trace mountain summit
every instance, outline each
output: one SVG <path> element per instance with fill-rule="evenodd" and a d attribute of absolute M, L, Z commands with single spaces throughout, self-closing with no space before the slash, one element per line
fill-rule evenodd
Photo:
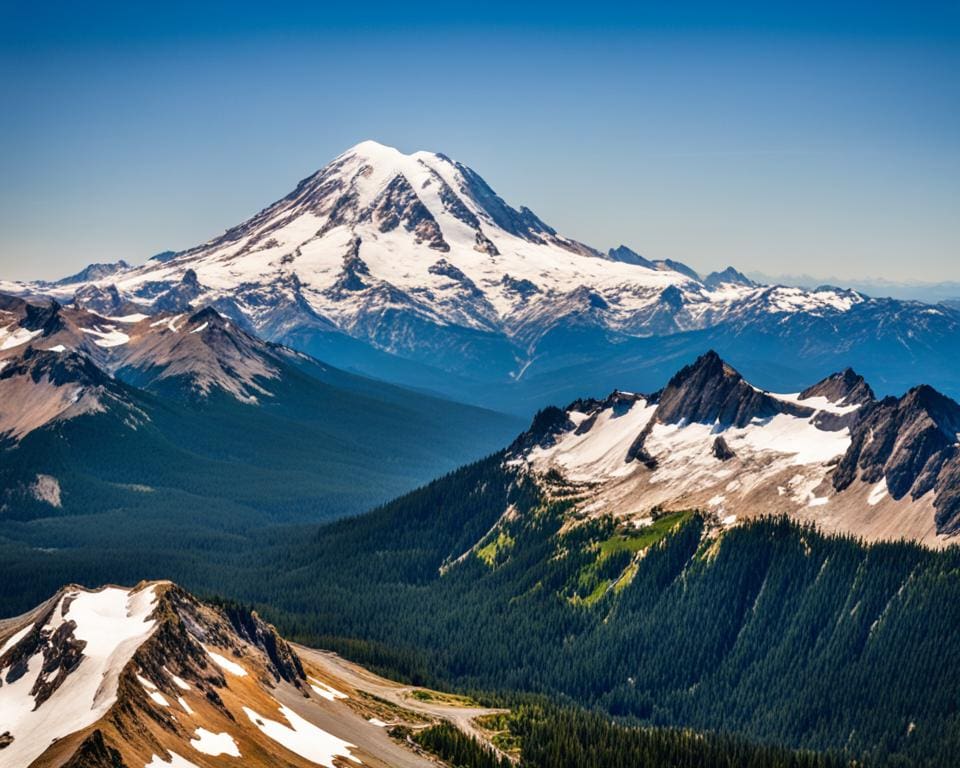
<path fill-rule="evenodd" d="M 526 207 L 507 204 L 477 172 L 441 153 L 406 153 L 368 140 L 354 146 L 296 185 L 295 190 L 242 223 L 196 247 L 155 258 L 141 266 L 97 265 L 64 281 L 0 286 L 11 292 L 38 293 L 104 313 L 188 313 L 210 306 L 243 328 L 343 367 L 448 395 L 528 412 L 529 406 L 516 406 L 517 391 L 542 405 L 546 391 L 582 392 L 585 376 L 597 391 L 608 390 L 626 369 L 641 370 L 665 363 L 648 340 L 670 336 L 671 355 L 688 359 L 711 345 L 726 354 L 749 345 L 760 368 L 776 377 L 808 381 L 823 371 L 852 364 L 877 373 L 877 380 L 915 384 L 898 363 L 908 353 L 919 378 L 941 386 L 953 375 L 943 361 L 960 348 L 960 311 L 870 298 L 857 292 L 826 287 L 814 290 L 757 285 L 732 267 L 704 276 L 677 260 L 648 258 L 623 245 L 606 252 L 565 236 Z M 660 367 L 643 380 L 654 382 L 667 371 Z"/>

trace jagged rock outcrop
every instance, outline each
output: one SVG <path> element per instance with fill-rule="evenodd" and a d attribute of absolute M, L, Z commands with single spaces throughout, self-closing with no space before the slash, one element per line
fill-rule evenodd
<path fill-rule="evenodd" d="M 79 272 L 56 281 L 54 285 L 68 285 L 83 282 L 90 282 L 102 280 L 123 271 L 130 269 L 130 264 L 121 259 L 113 263 L 94 263 L 89 265 Z"/>
<path fill-rule="evenodd" d="M 951 532 L 957 530 L 957 507 L 952 482 L 955 477 L 960 425 L 960 405 L 926 385 L 912 389 L 901 398 L 889 397 L 866 406 L 851 435 L 851 445 L 839 463 L 832 480 L 836 490 L 844 490 L 858 478 L 870 484 L 885 480 L 888 491 L 895 500 L 908 496 L 915 500 L 932 491 L 939 491 L 935 504 L 938 510 L 938 531 Z"/>
<path fill-rule="evenodd" d="M 856 405 L 863 405 L 876 400 L 874 392 L 865 379 L 849 367 L 841 372 L 833 374 L 801 392 L 798 399 L 802 401 L 814 397 L 824 397 L 831 402 L 841 406 Z"/>
<path fill-rule="evenodd" d="M 414 191 L 409 182 L 403 175 L 397 175 L 384 189 L 373 202 L 370 208 L 361 214 L 360 221 L 372 221 L 381 233 L 387 233 L 401 226 L 407 231 L 414 234 L 416 243 L 425 243 L 432 249 L 445 252 L 450 250 L 449 244 L 444 240 L 442 232 L 436 220 Z"/>
<path fill-rule="evenodd" d="M 172 286 L 149 284 L 137 295 L 142 295 L 146 298 L 153 298 L 152 307 L 155 312 L 180 312 L 189 311 L 193 302 L 205 291 L 200 283 L 196 272 L 192 269 L 187 269 L 184 273 L 180 282 Z M 159 288 L 159 293 L 151 296 L 155 288 Z"/>
<path fill-rule="evenodd" d="M 74 293 L 73 303 L 76 307 L 89 310 L 107 317 L 125 314 L 125 310 L 129 304 L 120 295 L 115 285 L 101 286 L 94 284 L 89 284 L 83 286 Z"/>
<path fill-rule="evenodd" d="M 574 426 L 567 415 L 566 411 L 554 406 L 549 406 L 538 411 L 533 418 L 530 428 L 515 439 L 507 451 L 509 455 L 520 455 L 538 446 L 542 447 L 551 445 L 556 436 L 568 430 L 573 430 Z"/>
<path fill-rule="evenodd" d="M 658 405 L 655 417 L 657 421 L 667 424 L 684 422 L 717 423 L 723 426 L 745 427 L 754 420 L 770 418 L 780 413 L 813 416 L 815 410 L 791 405 L 753 387 L 733 368 L 724 362 L 716 352 L 710 351 L 676 374 L 662 391 L 655 396 Z"/>
<path fill-rule="evenodd" d="M 613 516 L 619 521 L 645 525 L 651 509 L 703 509 L 719 513 L 723 526 L 758 515 L 785 514 L 813 524 L 875 540 L 909 538 L 939 547 L 960 532 L 960 405 L 929 387 L 917 387 L 902 397 L 876 401 L 866 380 L 847 368 L 798 393 L 777 394 L 754 387 L 712 351 L 679 371 L 661 391 L 649 396 L 616 392 L 605 400 L 578 399 L 561 412 L 541 414 L 537 431 L 547 436 L 541 441 L 526 439 L 527 451 L 512 458 L 525 460 L 535 477 L 558 478 L 592 489 L 576 514 Z"/>
<path fill-rule="evenodd" d="M 721 461 L 727 461 L 736 457 L 734 451 L 730 448 L 725 439 L 721 436 L 718 436 L 713 440 L 712 451 L 713 456 Z"/>
<path fill-rule="evenodd" d="M 621 245 L 617 247 L 609 249 L 608 256 L 610 259 L 624 263 L 633 264 L 646 267 L 650 269 L 655 269 L 657 268 L 655 263 L 645 258 L 641 255 L 625 245 Z"/>

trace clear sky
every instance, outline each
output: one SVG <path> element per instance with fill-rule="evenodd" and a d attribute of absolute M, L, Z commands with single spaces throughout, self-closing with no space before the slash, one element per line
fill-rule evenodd
<path fill-rule="evenodd" d="M 926 280 L 960 279 L 960 3 L 671 3 L 645 4 L 347 3 L 272 4 L 243 2 L 45 3 L 0 2 L 0 280 L 61 276 L 93 261 L 141 261 L 157 251 L 190 247 L 247 218 L 352 144 L 369 137 L 402 149 L 441 151 L 475 168 L 508 202 L 527 205 L 563 233 L 603 249 L 623 242 L 652 258 L 674 258 L 706 271 L 732 263 L 743 271 Z"/>

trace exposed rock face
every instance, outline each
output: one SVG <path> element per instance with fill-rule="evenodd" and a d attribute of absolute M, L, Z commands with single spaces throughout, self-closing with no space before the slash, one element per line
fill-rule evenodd
<path fill-rule="evenodd" d="M 727 364 L 715 352 L 710 351 L 682 370 L 671 379 L 666 388 L 657 395 L 658 406 L 655 418 L 661 423 L 670 424 L 683 422 L 718 423 L 724 426 L 744 427 L 755 419 L 767 419 L 784 412 L 812 416 L 814 410 L 794 407 L 756 389 L 745 381 L 737 371 Z"/>
<path fill-rule="evenodd" d="M 371 207 L 361 215 L 360 221 L 372 221 L 382 233 L 389 232 L 401 226 L 407 231 L 413 233 L 417 243 L 425 242 L 430 248 L 445 252 L 450 250 L 436 220 L 417 195 L 404 175 L 397 175 L 386 187 L 374 201 Z"/>
<path fill-rule="evenodd" d="M 19 356 L 6 359 L 0 371 L 0 444 L 6 441 L 15 442 L 35 429 L 58 419 L 67 419 L 112 408 L 137 422 L 142 418 L 130 389 L 114 379 L 83 353 L 70 351 L 56 352 L 29 346 Z M 28 492 L 32 497 L 42 496 L 51 503 L 59 501 L 59 491 L 51 481 L 39 478 Z"/>
<path fill-rule="evenodd" d="M 12 295 L 0 294 L 0 312 L 7 313 L 16 324 L 22 328 L 33 331 L 38 330 L 46 332 L 53 332 L 61 323 L 60 312 L 62 308 L 57 301 L 34 300 L 28 301 Z"/>
<path fill-rule="evenodd" d="M 164 285 L 160 285 L 161 293 L 155 299 L 153 303 L 154 311 L 165 312 L 179 312 L 188 311 L 193 303 L 204 291 L 196 273 L 193 269 L 186 269 L 180 283 L 168 288 Z"/>
<path fill-rule="evenodd" d="M 429 267 L 429 272 L 436 275 L 441 275 L 449 278 L 460 285 L 466 292 L 474 296 L 483 296 L 482 292 L 474 282 L 462 271 L 444 259 L 441 259 Z"/>
<path fill-rule="evenodd" d="M 120 370 L 122 377 L 142 387 L 178 387 L 188 398 L 205 397 L 214 389 L 224 391 L 245 402 L 255 403 L 258 397 L 270 395 L 265 383 L 278 377 L 279 357 L 282 351 L 246 333 L 210 306 L 184 318 L 177 318 L 174 331 L 169 326 L 172 320 L 161 331 L 147 335 L 124 354 Z"/>
<path fill-rule="evenodd" d="M 107 317 L 124 314 L 124 308 L 127 303 L 123 300 L 114 284 L 103 287 L 93 284 L 88 284 L 77 290 L 73 298 L 73 304 L 79 308 L 87 309 Z"/>
<path fill-rule="evenodd" d="M 549 406 L 536 413 L 528 430 L 520 435 L 508 449 L 508 454 L 519 455 L 538 446 L 546 446 L 551 444 L 556 436 L 568 430 L 574 429 L 574 425 L 570 420 L 566 411 L 554 406 Z"/>
<path fill-rule="evenodd" d="M 713 442 L 712 453 L 714 457 L 722 461 L 727 461 L 735 457 L 736 455 L 729 446 L 726 441 L 722 436 L 717 436 Z"/>
<path fill-rule="evenodd" d="M 64 765 L 64 768 L 127 768 L 128 764 L 124 762 L 120 751 L 106 744 L 102 730 L 97 729 L 85 739 L 80 747 Z"/>
<path fill-rule="evenodd" d="M 26 677 L 2 684 L 3 720 L 0 732 L 0 764 L 7 768 L 62 766 L 73 768 L 141 768 L 145 766 L 214 766 L 231 764 L 251 768 L 365 765 L 370 766 L 410 765 L 428 768 L 435 763 L 402 744 L 384 739 L 380 724 L 369 719 L 383 708 L 366 701 L 348 678 L 309 658 L 302 663 L 296 652 L 250 610 L 200 601 L 170 582 L 144 582 L 133 588 L 107 586 L 93 591 L 72 584 L 29 613 L 0 623 L 0 677 L 6 677 L 11 653 L 28 658 Z M 49 638 L 58 627 L 87 641 L 74 668 L 56 673 L 61 687 L 40 703 L 29 690 L 43 660 L 33 637 Z"/>
<path fill-rule="evenodd" d="M 875 400 L 875 394 L 865 379 L 850 368 L 830 376 L 801 392 L 799 399 L 804 400 L 814 397 L 824 397 L 831 402 L 840 405 L 863 405 Z"/>
<path fill-rule="evenodd" d="M 369 284 L 364 280 L 369 278 L 370 270 L 359 254 L 362 241 L 361 237 L 356 237 L 352 241 L 344 257 L 342 270 L 341 274 L 330 290 L 334 294 L 341 296 L 346 292 L 354 292 L 361 291 L 367 288 Z"/>
<path fill-rule="evenodd" d="M 663 269 L 663 268 L 677 272 L 697 281 L 700 281 L 700 275 L 694 270 L 685 264 L 669 259 L 655 262 L 659 268 Z"/>
<path fill-rule="evenodd" d="M 305 701 L 310 697 L 306 674 L 297 653 L 272 628 L 247 609 L 206 604 L 169 582 L 150 582 L 129 590 L 112 586 L 92 591 L 71 585 L 29 615 L 19 629 L 4 632 L 0 660 L 0 682 L 5 692 L 5 722 L 0 744 L 13 765 L 27 765 L 52 756 L 53 764 L 84 768 L 115 768 L 126 765 L 143 765 L 142 755 L 195 754 L 191 741 L 202 728 L 250 748 L 251 766 L 287 764 L 289 755 L 276 742 L 263 738 L 253 716 L 245 713 L 245 707 L 270 718 L 280 706 L 273 694 L 279 686 L 292 686 Z"/>
<path fill-rule="evenodd" d="M 45 378 L 58 387 L 69 383 L 87 386 L 104 386 L 112 383 L 112 378 L 101 369 L 87 356 L 75 353 L 51 354 L 30 345 L 19 358 L 12 359 L 0 372 L 0 380 L 8 380 L 20 376 L 28 376 L 35 384 Z"/>
<path fill-rule="evenodd" d="M 515 210 L 502 200 L 476 172 L 459 163 L 453 163 L 463 178 L 463 192 L 477 202 L 497 227 L 515 236 L 535 242 L 542 242 L 546 239 L 556 235 L 556 231 L 544 223 L 531 211 L 525 207 Z"/>
<path fill-rule="evenodd" d="M 859 477 L 870 484 L 885 480 L 890 495 L 896 500 L 909 495 L 914 501 L 929 492 L 940 489 L 936 500 L 938 532 L 956 531 L 958 507 L 953 484 L 956 474 L 957 443 L 960 432 L 960 405 L 925 385 L 911 390 L 901 398 L 889 397 L 865 407 L 853 431 L 851 445 L 839 464 L 833 478 L 833 485 L 838 491 L 847 488 Z"/>
<path fill-rule="evenodd" d="M 289 644 L 281 638 L 273 626 L 263 621 L 255 611 L 236 605 L 225 605 L 223 610 L 237 634 L 265 653 L 270 663 L 270 668 L 276 680 L 284 680 L 298 687 L 307 679 L 300 659 Z"/>
<path fill-rule="evenodd" d="M 474 249 L 480 252 L 485 253 L 490 256 L 499 256 L 500 253 L 496 246 L 489 238 L 484 235 L 482 231 L 478 228 L 476 232 Z"/>
<path fill-rule="evenodd" d="M 945 460 L 937 477 L 934 489 L 936 494 L 935 505 L 936 512 L 935 521 L 938 532 L 955 535 L 960 532 L 960 452 L 955 448 L 950 457 Z"/>
<path fill-rule="evenodd" d="M 532 281 L 526 279 L 515 279 L 506 273 L 501 280 L 501 284 L 508 290 L 524 298 L 527 298 L 541 291 Z"/>

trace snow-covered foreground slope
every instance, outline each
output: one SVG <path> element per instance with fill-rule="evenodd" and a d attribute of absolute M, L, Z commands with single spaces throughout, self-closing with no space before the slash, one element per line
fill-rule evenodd
<path fill-rule="evenodd" d="M 253 613 L 235 608 L 226 611 L 201 603 L 169 582 L 150 582 L 131 589 L 110 586 L 93 591 L 71 585 L 27 615 L 0 624 L 0 768 L 63 765 L 84 768 L 104 766 L 206 768 L 229 765 L 262 766 L 433 766 L 389 738 L 382 727 L 369 721 L 384 711 L 361 700 L 346 683 L 307 663 Z"/>
<path fill-rule="evenodd" d="M 0 766 L 28 765 L 54 742 L 95 723 L 115 704 L 121 673 L 140 645 L 150 637 L 157 624 L 152 618 L 157 598 L 154 584 L 135 591 L 109 587 L 97 592 L 69 588 L 57 600 L 44 619 L 21 629 L 4 643 L 0 656 L 6 663 L 4 684 L 0 689 L 0 721 L 10 742 L 0 754 Z"/>
<path fill-rule="evenodd" d="M 664 510 L 703 509 L 725 526 L 755 516 L 782 514 L 814 523 L 828 531 L 843 531 L 869 539 L 910 539 L 941 545 L 960 528 L 958 522 L 960 405 L 922 386 L 901 397 L 877 401 L 863 379 L 847 369 L 798 394 L 773 394 L 754 388 L 712 352 L 678 373 L 663 390 L 648 396 L 617 391 L 605 400 L 579 400 L 566 408 L 541 411 L 530 430 L 514 444 L 508 464 L 533 473 L 553 495 L 576 497 L 576 516 L 610 516 L 643 527 Z"/>
<path fill-rule="evenodd" d="M 618 359 L 656 356 L 637 341 L 670 335 L 685 339 L 685 355 L 705 351 L 698 332 L 716 331 L 710 343 L 737 347 L 746 333 L 761 337 L 743 343 L 771 374 L 789 364 L 799 371 L 874 360 L 896 387 L 905 376 L 876 353 L 877 345 L 924 366 L 937 382 L 950 378 L 940 365 L 960 343 L 960 313 L 946 307 L 872 299 L 857 292 L 827 287 L 814 290 L 756 285 L 732 268 L 703 277 L 679 262 L 649 260 L 623 246 L 604 252 L 560 235 L 528 209 L 508 206 L 473 170 L 439 153 L 406 153 L 369 141 L 351 148 L 259 214 L 202 245 L 177 253 L 164 253 L 141 266 L 97 265 L 56 283 L 1 284 L 0 290 L 45 294 L 118 319 L 146 314 L 193 312 L 208 305 L 267 340 L 280 341 L 342 367 L 352 367 L 377 377 L 439 389 L 453 397 L 511 402 L 511 395 L 539 400 L 552 387 L 584 378 L 575 366 Z M 92 341 L 105 348 L 124 343 L 124 323 L 112 322 L 90 331 Z M 0 345 L 24 343 L 24 334 L 0 330 Z M 842 338 L 847 361 L 837 360 L 836 338 Z"/>

